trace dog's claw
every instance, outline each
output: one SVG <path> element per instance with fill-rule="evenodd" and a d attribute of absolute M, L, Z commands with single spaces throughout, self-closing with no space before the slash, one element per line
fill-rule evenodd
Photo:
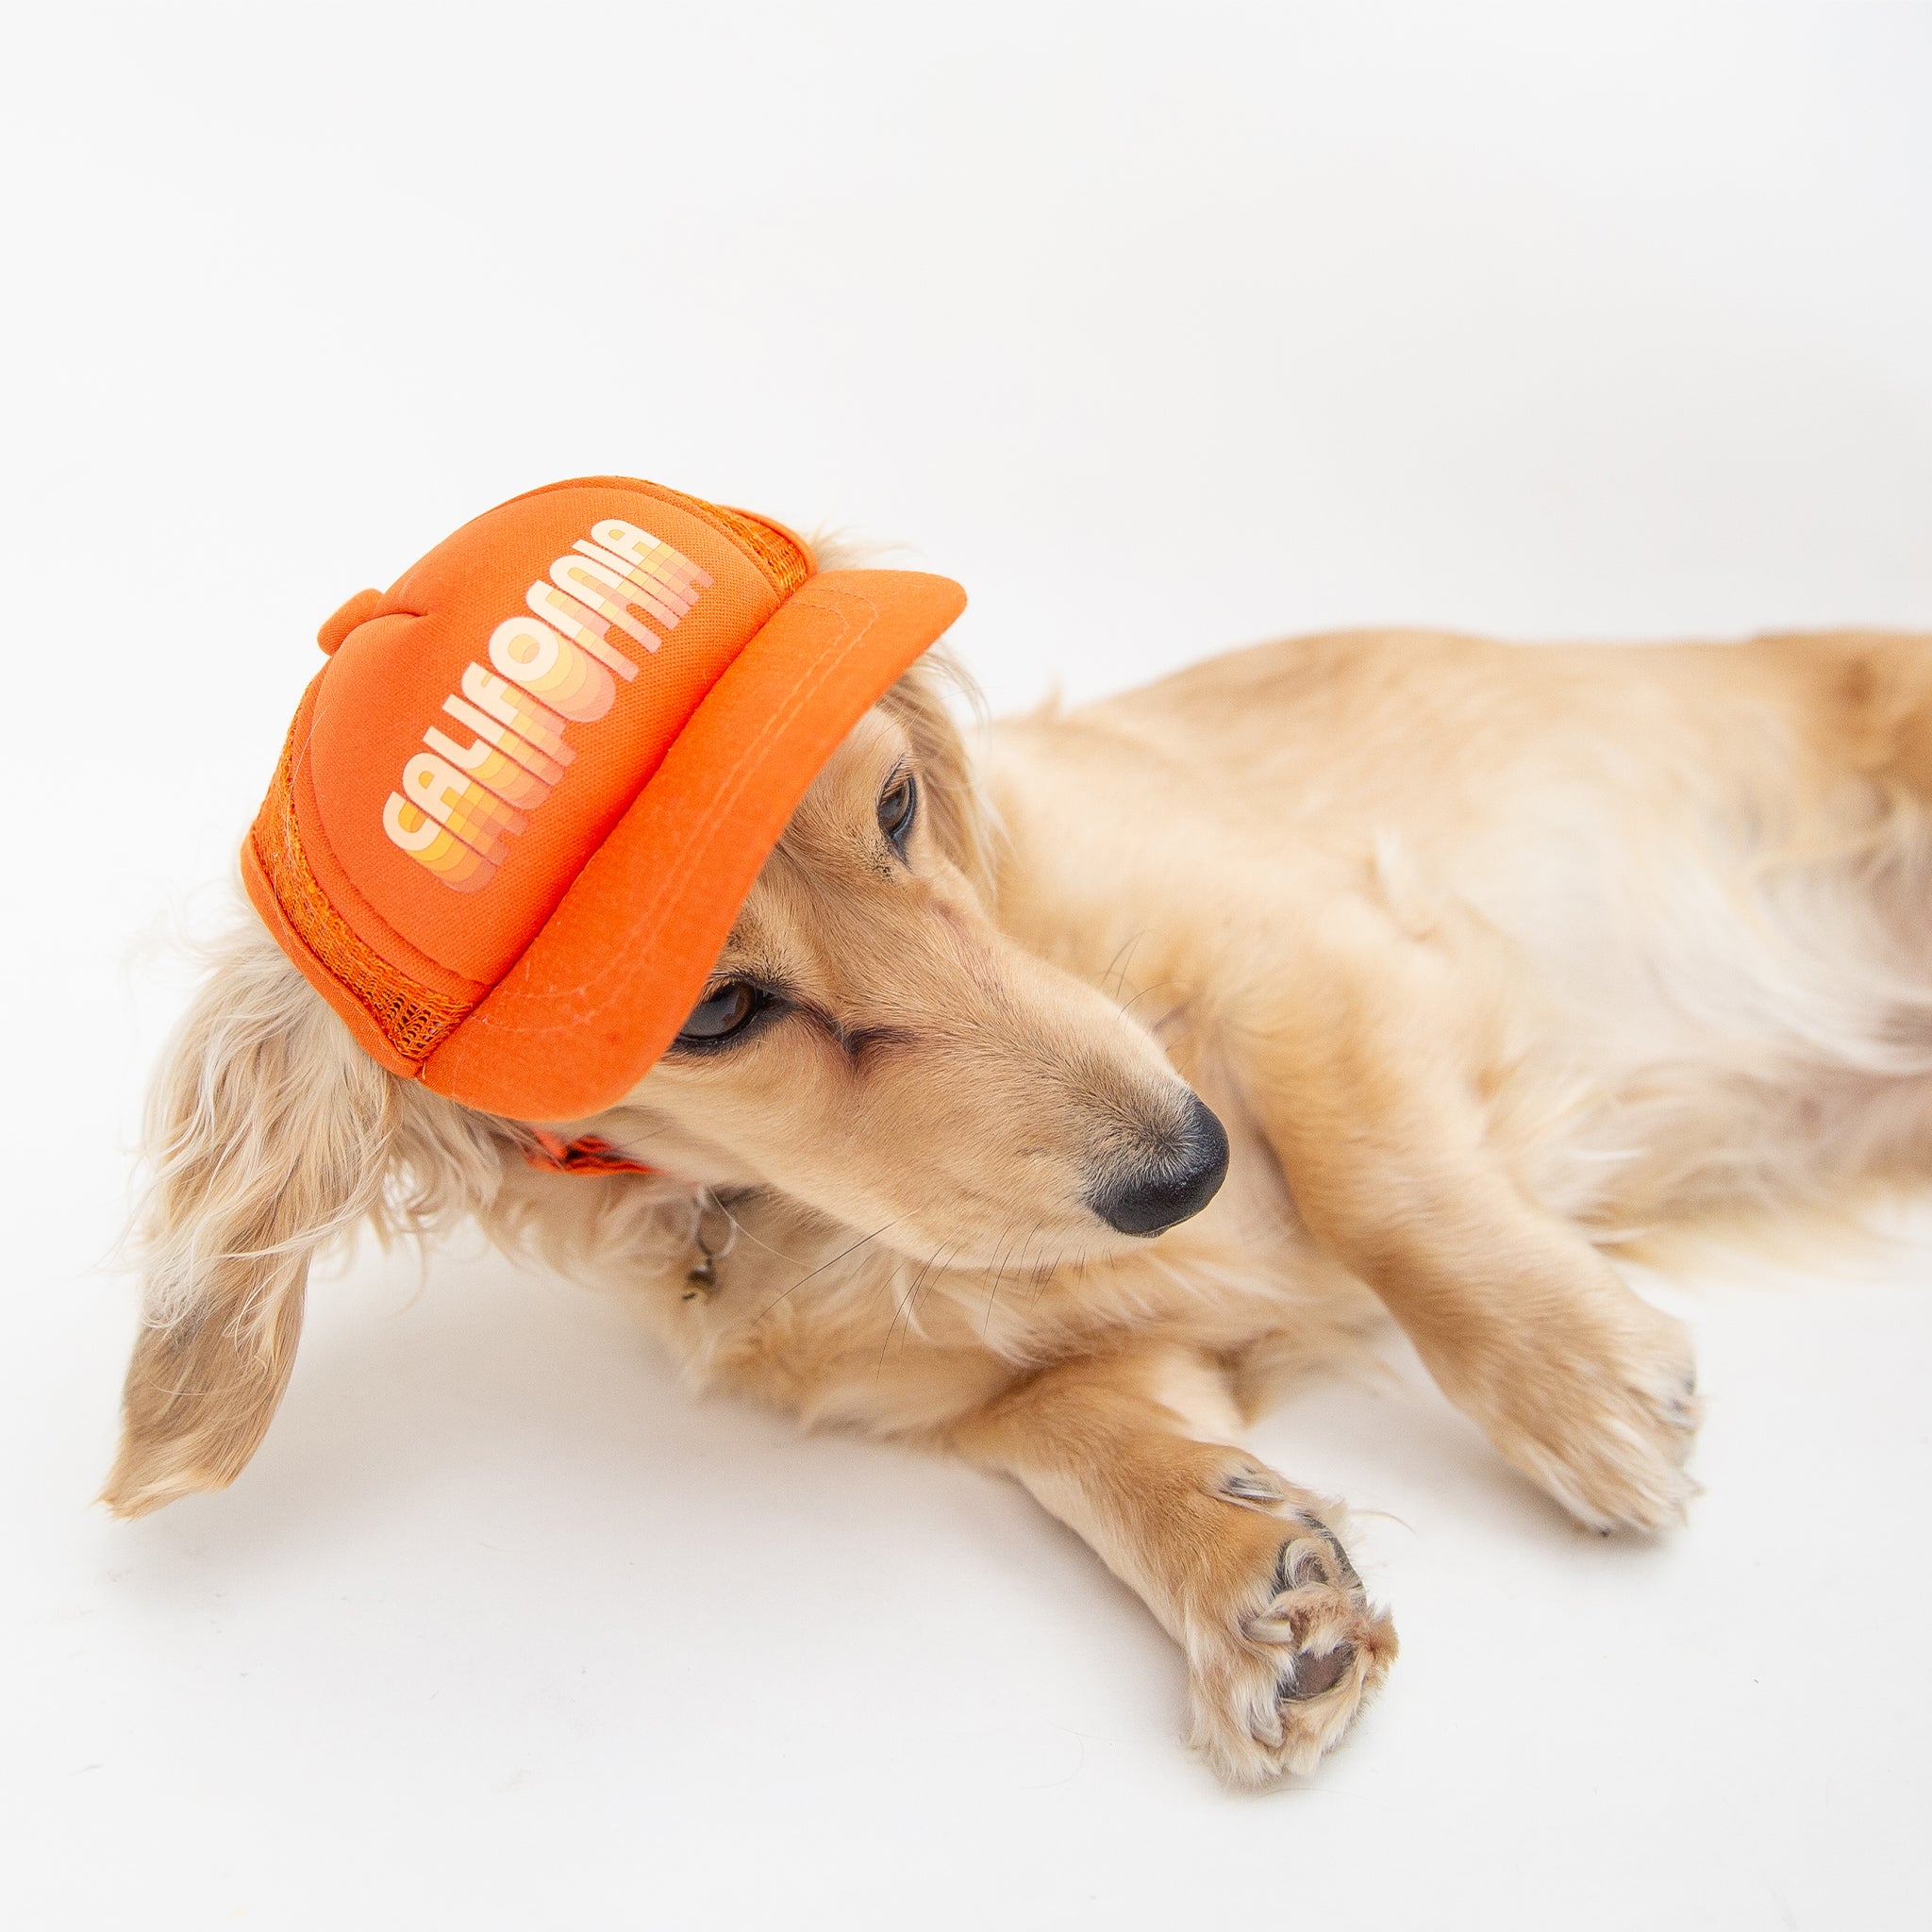
<path fill-rule="evenodd" d="M 1194 1722 L 1192 1740 L 1230 1784 L 1257 1785 L 1287 1773 L 1307 1773 L 1345 1734 L 1366 1696 L 1380 1683 L 1397 1648 L 1390 1619 L 1369 1603 L 1358 1575 L 1335 1534 L 1314 1515 L 1297 1508 L 1275 1519 L 1292 1533 L 1272 1549 L 1265 1600 L 1243 1619 L 1231 1638 L 1192 1642 Z"/>

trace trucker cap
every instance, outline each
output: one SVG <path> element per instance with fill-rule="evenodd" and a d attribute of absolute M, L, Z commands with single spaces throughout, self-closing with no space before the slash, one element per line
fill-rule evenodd
<path fill-rule="evenodd" d="M 458 529 L 390 587 L 352 596 L 318 633 L 328 659 L 306 691 L 242 859 L 248 896 L 283 949 L 381 1065 L 470 1106 L 530 1121 L 579 1120 L 621 1100 L 669 1045 L 698 996 L 750 886 L 811 781 L 856 721 L 958 617 L 966 596 L 950 579 L 901 571 L 818 571 L 808 547 L 780 525 L 636 479 L 594 476 L 559 483 L 514 498 Z"/>

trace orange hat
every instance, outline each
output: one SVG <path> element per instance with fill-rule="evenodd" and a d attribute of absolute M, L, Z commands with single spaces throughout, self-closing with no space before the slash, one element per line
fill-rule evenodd
<path fill-rule="evenodd" d="M 698 996 L 747 891 L 803 793 L 852 724 L 964 608 L 964 591 L 949 579 L 895 571 L 818 572 L 807 546 L 779 525 L 630 478 L 565 481 L 512 499 L 461 527 L 391 587 L 353 596 L 319 632 L 328 660 L 303 696 L 271 790 L 242 853 L 247 892 L 279 943 L 379 1063 L 469 1105 L 529 1120 L 580 1119 L 621 1099 L 668 1046 Z"/>

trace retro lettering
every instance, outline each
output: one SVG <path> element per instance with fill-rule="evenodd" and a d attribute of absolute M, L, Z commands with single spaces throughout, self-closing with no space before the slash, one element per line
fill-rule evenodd
<path fill-rule="evenodd" d="M 494 746 L 552 788 L 561 778 L 563 767 L 574 756 L 566 745 L 559 747 L 563 757 L 553 758 L 501 723 L 490 717 L 461 698 L 454 694 L 444 697 L 443 710 L 473 732 L 479 739 Z"/>
<path fill-rule="evenodd" d="M 623 603 L 633 617 L 647 616 L 666 630 L 674 629 L 691 606 L 674 588 L 650 575 L 641 566 L 631 564 L 581 540 L 575 547 L 594 576 L 602 573 L 611 587 L 607 594 Z M 653 633 L 648 646 L 655 651 L 659 643 Z"/>
<path fill-rule="evenodd" d="M 697 591 L 709 588 L 714 580 L 689 559 L 655 537 L 622 520 L 610 519 L 594 525 L 590 533 L 591 541 L 673 588 L 682 586 Z"/>
<path fill-rule="evenodd" d="M 548 797 L 552 787 L 478 737 L 467 747 L 460 747 L 438 726 L 429 726 L 425 733 L 425 743 L 432 750 L 512 806 L 526 812 Z"/>
<path fill-rule="evenodd" d="M 493 876 L 498 867 L 450 832 L 441 823 L 430 818 L 399 795 L 391 791 L 384 808 L 384 828 L 391 841 L 454 890 L 476 891 Z"/>
<path fill-rule="evenodd" d="M 612 626 L 609 621 L 599 617 L 549 581 L 532 584 L 525 595 L 530 609 L 580 647 L 630 680 L 636 674 L 637 665 L 608 640 Z"/>
<path fill-rule="evenodd" d="M 625 573 L 592 558 L 579 555 L 556 559 L 550 568 L 551 582 L 570 598 L 608 623 L 616 625 L 648 651 L 656 652 L 661 641 L 627 608 L 635 592 Z M 635 676 L 634 665 L 629 675 Z"/>
<path fill-rule="evenodd" d="M 383 827 L 390 841 L 453 891 L 475 891 L 487 885 L 577 756 L 565 733 L 605 718 L 617 699 L 618 681 L 633 682 L 640 669 L 629 648 L 656 653 L 714 579 L 671 545 L 625 520 L 607 519 L 572 545 L 525 593 L 526 612 L 506 616 L 490 634 L 484 656 L 464 668 L 459 691 L 444 697 L 441 712 L 468 731 L 467 743 L 431 722 L 383 808 Z"/>
<path fill-rule="evenodd" d="M 513 679 L 568 721 L 591 723 L 607 714 L 615 697 L 615 685 L 605 667 L 549 624 L 526 616 L 508 619 L 492 634 L 488 651 L 492 664 L 506 678 Z"/>
<path fill-rule="evenodd" d="M 508 854 L 504 836 L 526 829 L 527 821 L 485 788 L 472 781 L 433 752 L 423 752 L 412 758 L 404 768 L 402 787 L 405 797 L 499 865 Z"/>
<path fill-rule="evenodd" d="M 695 592 L 688 578 L 665 566 L 623 556 L 589 540 L 578 540 L 573 546 L 576 552 L 617 572 L 626 582 L 673 607 L 679 617 L 688 610 Z"/>
<path fill-rule="evenodd" d="M 565 721 L 505 680 L 473 662 L 464 672 L 460 686 L 464 696 L 563 765 L 573 761 L 575 754 L 564 741 Z"/>

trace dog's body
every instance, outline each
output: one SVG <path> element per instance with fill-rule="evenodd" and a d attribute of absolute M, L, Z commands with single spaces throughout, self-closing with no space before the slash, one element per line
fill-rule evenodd
<path fill-rule="evenodd" d="M 662 1173 L 598 1178 L 532 1171 L 523 1126 L 473 1114 L 376 1070 L 258 931 L 236 943 L 192 1018 L 158 1107 L 152 1320 L 129 1379 L 127 1440 L 108 1493 L 127 1511 L 233 1478 L 265 1426 L 289 1371 L 308 1254 L 366 1213 L 424 1224 L 462 1212 L 586 1274 L 637 1279 L 659 1328 L 695 1374 L 820 1419 L 944 1444 L 1019 1479 L 1140 1592 L 1190 1656 L 1197 1740 L 1236 1781 L 1307 1766 L 1342 1733 L 1395 1647 L 1314 1499 L 1232 1447 L 1241 1414 L 1285 1368 L 1386 1307 L 1504 1455 L 1593 1527 L 1656 1529 L 1680 1512 L 1694 1403 L 1683 1331 L 1627 1290 L 1601 1249 L 1694 1216 L 1924 1172 L 1932 1108 L 1932 960 L 1925 802 L 1932 793 L 1932 639 L 1851 634 L 1642 650 L 1509 647 L 1425 633 L 1319 637 L 1235 655 L 1087 709 L 1003 724 L 971 764 L 923 669 L 865 720 L 819 780 L 746 905 L 718 976 L 767 1001 L 739 1035 L 675 1049 L 619 1109 L 567 1130 L 609 1139 Z M 871 805 L 907 770 L 925 787 L 918 828 L 894 859 Z M 691 1278 L 704 1188 L 738 1224 L 712 1285 Z M 1208 1206 L 1216 1158 L 1169 1062 L 1225 1124 L 1229 1178 Z"/>

